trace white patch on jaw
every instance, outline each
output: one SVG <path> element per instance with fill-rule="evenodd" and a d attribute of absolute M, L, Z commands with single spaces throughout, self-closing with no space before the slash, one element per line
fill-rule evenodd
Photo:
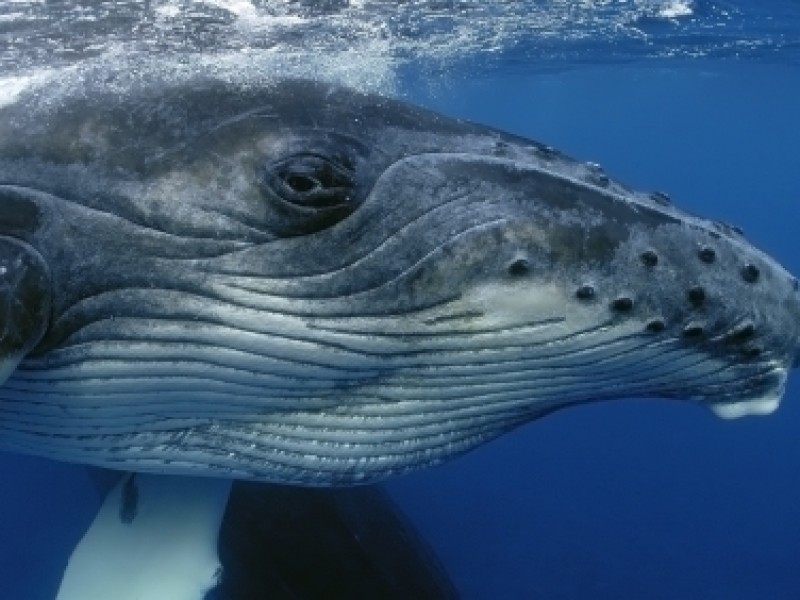
<path fill-rule="evenodd" d="M 417 336 L 414 344 L 416 348 L 435 348 L 443 344 L 452 346 L 454 340 L 446 336 L 458 336 L 458 343 L 463 350 L 488 350 L 494 347 L 515 343 L 520 346 L 560 339 L 579 331 L 603 326 L 608 320 L 608 311 L 599 303 L 583 305 L 570 296 L 563 287 L 552 283 L 523 281 L 525 282 L 490 282 L 471 288 L 452 301 L 417 312 L 410 316 L 380 317 L 315 318 L 308 320 L 315 331 L 361 334 L 377 350 L 382 336 L 411 334 Z M 620 333 L 640 330 L 644 325 L 631 322 L 617 325 Z"/>
<path fill-rule="evenodd" d="M 526 284 L 486 284 L 475 288 L 466 294 L 461 301 L 466 307 L 482 310 L 486 316 L 481 320 L 483 325 L 502 326 L 516 325 L 533 321 L 547 321 L 555 319 L 564 319 L 566 315 L 567 297 L 563 290 L 553 284 Z"/>
<path fill-rule="evenodd" d="M 783 395 L 786 382 L 788 375 L 786 369 L 776 369 L 776 373 L 779 377 L 780 381 L 773 391 L 768 395 L 739 402 L 727 403 L 710 404 L 709 407 L 714 414 L 719 417 L 727 420 L 752 415 L 767 415 L 771 414 L 778 408 Z"/>
<path fill-rule="evenodd" d="M 768 397 L 759 399 L 727 404 L 713 404 L 709 407 L 715 415 L 726 420 L 752 415 L 768 415 L 774 412 L 778 408 L 780 401 L 780 397 Z"/>
<path fill-rule="evenodd" d="M 540 323 L 539 335 L 526 332 L 527 341 L 532 342 L 569 335 L 577 331 L 591 329 L 608 321 L 609 317 L 606 307 L 601 303 L 579 303 L 564 287 L 553 283 L 524 281 L 512 283 L 490 283 L 479 286 L 468 292 L 446 309 L 453 310 L 454 306 L 463 307 L 464 312 L 475 311 L 483 312 L 483 316 L 475 324 L 488 329 L 506 327 L 510 328 Z M 639 330 L 644 326 L 633 318 L 626 322 L 615 324 L 619 335 Z"/>
<path fill-rule="evenodd" d="M 128 524 L 119 518 L 125 478 L 110 493 L 89 529 L 71 556 L 56 600 L 199 600 L 216 584 L 220 566 L 217 554 L 217 540 L 229 493 L 231 482 L 227 480 L 138 474 L 136 480 L 138 499 L 135 518 Z"/>

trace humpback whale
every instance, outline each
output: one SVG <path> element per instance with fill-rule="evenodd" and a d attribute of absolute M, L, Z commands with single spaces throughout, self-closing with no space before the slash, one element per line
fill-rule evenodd
<path fill-rule="evenodd" d="M 144 473 L 322 486 L 369 483 L 448 460 L 525 423 L 565 407 L 626 397 L 681 398 L 726 418 L 772 412 L 781 398 L 790 369 L 798 363 L 799 281 L 730 226 L 682 212 L 663 194 L 638 192 L 612 179 L 597 165 L 577 161 L 544 144 L 441 115 L 396 100 L 320 82 L 276 78 L 244 84 L 198 76 L 185 80 L 132 75 L 93 76 L 59 90 L 35 88 L 0 110 L 0 374 L 0 448 L 107 468 Z"/>
<path fill-rule="evenodd" d="M 663 195 L 637 193 L 612 180 L 595 165 L 578 163 L 543 145 L 376 96 L 315 82 L 287 80 L 242 87 L 208 80 L 120 87 L 91 79 L 62 96 L 32 93 L 0 112 L 0 246 L 3 313 L 0 448 L 124 470 L 216 476 L 308 485 L 361 484 L 449 459 L 528 421 L 566 406 L 628 396 L 683 398 L 728 417 L 774 409 L 797 354 L 800 302 L 797 280 L 726 225 L 688 215 L 669 204 Z"/>

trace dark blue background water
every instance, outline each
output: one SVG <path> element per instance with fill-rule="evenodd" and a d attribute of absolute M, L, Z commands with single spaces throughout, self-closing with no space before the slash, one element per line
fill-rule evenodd
<path fill-rule="evenodd" d="M 800 516 L 797 509 L 800 498 L 800 381 L 791 381 L 783 407 L 771 417 L 724 422 L 689 404 L 660 401 L 623 401 L 568 410 L 532 424 L 450 464 L 388 483 L 390 489 L 440 554 L 466 599 L 510 598 L 649 600 L 795 600 L 800 597 Z M 800 220 L 800 71 L 797 67 L 736 60 L 718 63 L 706 61 L 595 66 L 533 73 L 522 70 L 470 78 L 467 69 L 434 87 L 409 74 L 410 98 L 450 114 L 467 117 L 539 139 L 578 157 L 602 163 L 611 175 L 638 187 L 667 190 L 681 207 L 743 226 L 750 239 L 795 272 L 800 274 L 800 250 L 797 243 Z M 81 468 L 0 453 L 0 600 L 52 599 L 65 560 L 97 508 L 95 489 Z"/>

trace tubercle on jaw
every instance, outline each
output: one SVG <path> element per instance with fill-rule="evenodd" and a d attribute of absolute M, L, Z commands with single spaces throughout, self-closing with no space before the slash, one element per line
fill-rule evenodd
<path fill-rule="evenodd" d="M 576 281 L 572 294 L 578 303 L 605 303 L 610 316 L 614 318 L 639 317 L 643 322 L 643 331 L 653 335 L 670 331 L 688 344 L 706 346 L 712 351 L 745 363 L 761 360 L 766 352 L 771 356 L 785 355 L 785 350 L 776 350 L 777 354 L 768 351 L 773 336 L 766 331 L 767 338 L 763 338 L 755 322 L 743 313 L 742 320 L 737 316 L 736 307 L 723 297 L 724 290 L 709 289 L 704 281 L 720 284 L 720 275 L 708 270 L 717 264 L 720 254 L 712 240 L 718 239 L 712 236 L 711 243 L 695 239 L 696 250 L 687 250 L 690 256 L 695 256 L 697 266 L 687 270 L 687 276 L 674 275 L 674 269 L 679 268 L 674 258 L 664 263 L 656 245 L 631 252 L 629 260 L 638 262 L 640 274 L 633 274 L 633 282 L 614 284 L 613 280 L 603 284 L 595 276 Z M 673 271 L 673 281 L 669 285 L 680 283 L 684 288 L 680 295 L 678 290 L 663 289 L 667 312 L 659 312 L 659 300 L 654 305 L 652 293 L 642 309 L 637 293 L 633 292 L 639 285 L 649 286 L 662 268 Z M 762 275 L 764 267 L 759 265 L 758 260 L 742 257 L 737 271 L 730 273 L 730 285 L 735 286 L 738 279 L 738 293 L 750 294 L 746 291 L 751 288 L 758 295 L 759 286 L 769 286 Z M 738 253 L 726 251 L 725 266 L 732 269 Z M 637 268 L 635 263 L 631 262 L 617 268 L 619 272 Z M 767 296 L 762 300 L 755 301 L 752 310 L 758 310 L 757 305 L 769 301 Z M 800 350 L 794 360 L 796 366 L 800 361 Z M 795 279 L 791 279 L 792 287 L 796 290 Z"/>
<path fill-rule="evenodd" d="M 727 323 L 705 310 L 725 310 L 725 304 L 702 284 L 687 285 L 682 296 L 676 293 L 673 300 L 684 308 L 679 318 L 658 315 L 644 298 L 640 304 L 636 294 L 614 291 L 615 283 L 595 276 L 573 281 L 574 287 L 566 289 L 566 296 L 602 320 L 605 313 L 612 322 L 617 321 L 630 332 L 630 326 L 641 320 L 643 335 L 651 335 L 655 339 L 662 335 L 670 351 L 687 356 L 697 350 L 699 362 L 712 361 L 724 370 L 733 369 L 739 379 L 730 379 L 724 385 L 713 379 L 697 386 L 695 399 L 723 418 L 768 414 L 776 409 L 782 396 L 787 368 L 785 349 L 772 346 L 772 334 L 766 331 L 763 336 L 755 320 L 735 316 L 735 310 L 725 316 Z M 629 252 L 627 267 L 640 270 L 646 282 L 658 276 L 658 268 L 669 269 L 675 258 L 668 255 L 663 259 L 655 247 Z M 740 270 L 731 269 L 731 284 L 738 285 L 741 292 L 768 283 L 760 278 L 761 269 L 753 263 L 745 263 Z M 717 251 L 708 245 L 698 244 L 696 250 L 687 249 L 689 256 L 694 256 L 701 274 L 716 264 Z M 509 277 L 518 278 L 528 274 L 521 271 L 514 272 L 520 264 L 518 259 L 509 262 Z M 722 250 L 723 264 L 730 265 L 732 253 Z M 747 277 L 747 264 L 753 264 L 759 275 Z M 760 325 L 769 330 L 768 322 Z M 530 265 L 525 261 L 526 270 Z"/>
<path fill-rule="evenodd" d="M 651 210 L 703 232 L 712 240 L 730 239 L 737 243 L 743 242 L 744 231 L 739 227 L 720 221 L 710 220 L 687 213 L 677 208 L 667 194 L 659 191 L 644 193 L 633 190 L 608 176 L 601 165 L 591 162 L 580 162 L 547 145 L 532 143 L 531 147 L 524 148 L 536 161 L 534 167 L 579 185 L 595 188 L 596 192 L 609 200 L 614 199 Z M 741 279 L 749 283 L 756 283 L 761 275 L 759 267 L 751 262 L 744 262 L 740 268 Z M 697 249 L 697 256 L 704 263 L 711 264 L 718 260 L 717 250 L 710 244 L 706 244 Z M 656 266 L 659 257 L 652 251 L 646 251 L 640 256 L 645 265 Z M 511 145 L 497 142 L 502 147 L 499 152 L 504 155 L 509 154 Z M 800 284 L 797 279 L 793 278 L 794 289 L 800 292 Z"/>
<path fill-rule="evenodd" d="M 774 323 L 776 332 L 768 315 L 754 321 L 750 316 L 751 312 L 759 313 L 761 305 L 773 303 L 777 295 L 766 290 L 779 278 L 784 278 L 795 293 L 800 293 L 800 283 L 762 253 L 745 242 L 741 228 L 722 222 L 705 219 L 685 212 L 674 206 L 669 196 L 661 192 L 645 193 L 632 190 L 609 178 L 599 164 L 578 162 L 550 147 L 532 142 L 529 146 L 498 142 L 495 155 L 533 168 L 556 178 L 599 194 L 597 209 L 603 213 L 603 202 L 618 206 L 628 205 L 632 214 L 643 216 L 642 225 L 658 228 L 660 221 L 681 227 L 680 238 L 686 233 L 685 248 L 681 248 L 680 261 L 658 245 L 639 247 L 637 258 L 639 266 L 656 278 L 662 268 L 681 269 L 682 264 L 689 265 L 685 277 L 680 275 L 671 283 L 681 286 L 668 289 L 662 283 L 660 291 L 671 305 L 659 312 L 659 301 L 642 302 L 636 281 L 613 285 L 590 273 L 573 281 L 570 295 L 580 303 L 602 303 L 612 319 L 641 318 L 643 333 L 674 335 L 684 343 L 700 348 L 712 346 L 730 360 L 752 363 L 767 360 L 764 355 L 788 357 L 781 323 Z M 506 262 L 507 276 L 524 279 L 535 268 L 525 258 Z M 741 313 L 737 313 L 737 302 L 744 300 Z M 794 362 L 800 364 L 799 348 Z"/>
<path fill-rule="evenodd" d="M 600 164 L 593 162 L 580 162 L 547 145 L 537 144 L 530 149 L 533 156 L 541 162 L 540 167 L 550 170 L 556 169 L 556 174 L 596 188 L 598 192 L 615 195 L 623 194 L 630 201 L 648 206 L 666 215 L 676 216 L 681 219 L 689 218 L 704 228 L 715 238 L 726 236 L 742 238 L 745 234 L 741 227 L 724 222 L 705 219 L 691 215 L 682 211 L 674 205 L 671 198 L 667 193 L 660 191 L 644 193 L 629 189 L 624 185 L 608 176 Z M 714 262 L 713 250 L 703 254 L 703 260 Z"/>

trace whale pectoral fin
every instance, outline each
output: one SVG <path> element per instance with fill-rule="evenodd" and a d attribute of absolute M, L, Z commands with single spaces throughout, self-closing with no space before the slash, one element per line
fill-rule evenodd
<path fill-rule="evenodd" d="M 71 556 L 56 600 L 200 600 L 218 581 L 220 565 L 217 555 L 217 539 L 231 485 L 229 480 L 209 478 L 133 474 L 123 478 L 109 494 L 89 529 Z"/>
<path fill-rule="evenodd" d="M 23 240 L 0 234 L 0 383 L 5 381 L 24 357 L 41 339 L 49 324 L 51 304 L 51 282 L 49 270 L 44 260 L 35 248 Z M 3 196 L 0 196 L 0 225 L 7 208 Z"/>
<path fill-rule="evenodd" d="M 119 484 L 120 480 L 128 476 L 127 472 L 92 466 L 86 468 L 87 477 L 91 482 L 98 495 L 98 499 L 102 502 L 106 499 L 111 491 Z"/>
<path fill-rule="evenodd" d="M 346 488 L 301 488 L 237 481 L 233 485 L 227 511 L 220 531 L 219 554 L 223 567 L 221 581 L 206 600 L 236 600 L 242 598 L 366 598 L 432 600 L 445 600 L 458 597 L 458 592 L 433 550 L 380 486 L 361 486 Z"/>

